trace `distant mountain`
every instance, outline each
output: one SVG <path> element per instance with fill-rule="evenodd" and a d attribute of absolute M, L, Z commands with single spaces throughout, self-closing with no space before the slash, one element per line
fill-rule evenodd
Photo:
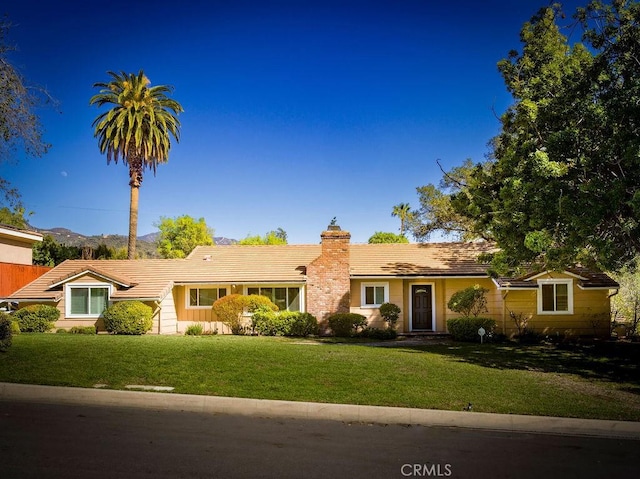
<path fill-rule="evenodd" d="M 128 243 L 128 237 L 123 235 L 107 234 L 87 236 L 70 230 L 66 228 L 58 227 L 48 229 L 44 229 L 35 227 L 30 227 L 30 229 L 44 235 L 50 235 L 59 243 L 71 246 L 96 248 L 102 244 L 115 249 L 126 248 Z M 158 257 L 155 243 L 159 236 L 159 232 L 155 232 L 138 237 L 137 245 L 137 249 L 141 256 L 146 257 Z M 214 237 L 215 244 L 221 245 L 237 244 L 237 240 L 221 237 Z"/>

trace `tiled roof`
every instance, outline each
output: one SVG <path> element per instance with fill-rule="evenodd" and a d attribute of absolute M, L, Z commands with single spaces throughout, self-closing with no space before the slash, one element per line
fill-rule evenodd
<path fill-rule="evenodd" d="M 478 254 L 489 251 L 489 246 L 485 243 L 424 243 L 420 244 L 352 244 L 350 250 L 351 276 L 487 276 L 487 265 L 480 264 L 477 260 Z"/>
<path fill-rule="evenodd" d="M 85 272 L 111 279 L 124 286 L 112 295 L 113 299 L 161 299 L 169 293 L 174 284 L 223 283 L 305 282 L 306 267 L 321 254 L 321 244 L 313 245 L 283 245 L 261 246 L 230 245 L 226 246 L 199 247 L 186 259 L 164 260 L 166 259 L 93 261 L 87 260 L 68 260 L 12 295 L 12 299 L 52 299 L 61 297 L 61 283 Z M 486 266 L 476 262 L 477 255 L 487 249 L 487 245 L 470 243 L 437 243 L 431 244 L 350 244 L 351 275 L 355 277 L 382 276 L 486 276 Z"/>
<path fill-rule="evenodd" d="M 574 267 L 565 271 L 577 277 L 577 282 L 580 287 L 586 289 L 593 289 L 597 288 L 604 289 L 615 289 L 619 287 L 618 283 L 606 274 L 601 272 L 594 272 L 582 267 Z M 531 273 L 524 276 L 516 278 L 501 277 L 495 280 L 496 284 L 501 288 L 526 289 L 536 288 L 539 286 L 535 280 L 539 273 Z"/>

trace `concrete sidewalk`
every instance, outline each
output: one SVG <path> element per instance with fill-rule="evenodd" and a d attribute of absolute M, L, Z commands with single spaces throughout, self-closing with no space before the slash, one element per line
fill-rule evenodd
<path fill-rule="evenodd" d="M 96 389 L 0 383 L 0 401 L 19 401 L 45 403 L 156 409 L 161 410 L 178 410 L 202 413 L 238 415 L 261 417 L 277 417 L 387 424 L 397 424 L 482 429 L 501 431 L 615 438 L 640 440 L 640 422 L 635 422 L 532 416 L 432 410 L 408 408 L 334 404 L 208 396 L 167 393 Z"/>

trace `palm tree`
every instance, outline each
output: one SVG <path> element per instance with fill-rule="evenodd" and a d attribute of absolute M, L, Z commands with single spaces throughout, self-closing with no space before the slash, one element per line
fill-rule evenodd
<path fill-rule="evenodd" d="M 394 205 L 391 215 L 394 217 L 399 217 L 401 223 L 400 228 L 400 232 L 401 236 L 404 236 L 405 230 L 406 222 L 409 221 L 412 216 L 410 205 L 407 203 L 401 203 L 395 206 Z"/>
<path fill-rule="evenodd" d="M 150 81 L 141 69 L 138 74 L 107 72 L 112 78 L 108 83 L 97 83 L 93 86 L 102 89 L 90 99 L 90 105 L 114 105 L 111 109 L 99 115 L 93 122 L 94 136 L 98 138 L 100 152 L 107 155 L 107 163 L 121 159 L 124 164 L 129 167 L 130 203 L 128 250 L 128 259 L 134 259 L 136 246 L 138 214 L 139 190 L 143 179 L 143 173 L 146 168 L 152 169 L 155 177 L 158 164 L 167 162 L 171 145 L 170 136 L 179 141 L 179 122 L 176 116 L 184 110 L 179 103 L 167 97 L 167 93 L 172 92 L 173 88 L 165 85 L 150 87 Z"/>

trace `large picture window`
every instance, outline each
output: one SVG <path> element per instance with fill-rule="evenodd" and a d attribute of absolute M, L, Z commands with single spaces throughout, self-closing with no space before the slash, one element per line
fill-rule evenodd
<path fill-rule="evenodd" d="M 361 289 L 361 307 L 366 307 L 373 308 L 378 307 L 389 300 L 389 287 L 388 283 L 363 283 Z"/>
<path fill-rule="evenodd" d="M 69 285 L 67 291 L 67 316 L 70 317 L 99 317 L 106 308 L 109 300 L 109 293 L 110 289 L 108 285 L 92 286 L 86 285 Z"/>
<path fill-rule="evenodd" d="M 572 280 L 568 279 L 564 280 L 539 280 L 538 305 L 538 314 L 573 314 L 573 295 Z"/>
<path fill-rule="evenodd" d="M 188 295 L 188 308 L 210 308 L 217 299 L 226 296 L 227 292 L 226 288 L 195 287 L 189 288 Z"/>
<path fill-rule="evenodd" d="M 296 311 L 300 311 L 301 309 L 300 287 L 247 287 L 247 294 L 259 294 L 267 297 L 281 310 Z"/>

